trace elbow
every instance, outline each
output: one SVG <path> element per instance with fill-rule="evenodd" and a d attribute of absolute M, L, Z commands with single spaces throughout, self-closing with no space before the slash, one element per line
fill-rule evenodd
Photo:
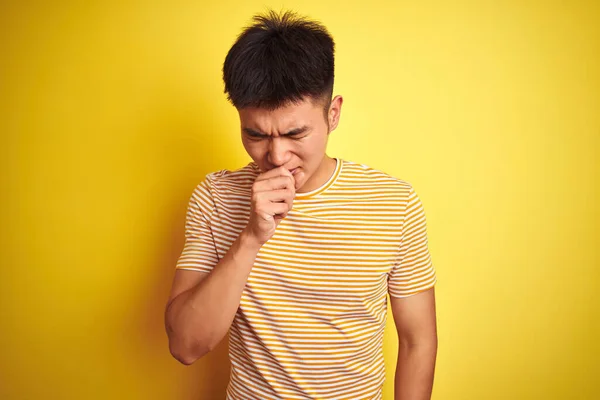
<path fill-rule="evenodd" d="M 166 331 L 168 339 L 168 343 L 170 354 L 178 361 L 186 366 L 192 364 L 212 350 L 212 346 L 208 344 L 210 342 L 205 335 L 190 335 L 188 331 L 176 329 L 167 318 L 166 323 Z"/>
<path fill-rule="evenodd" d="M 184 329 L 174 329 L 173 325 L 167 322 L 166 327 L 170 353 L 176 360 L 185 365 L 190 365 L 210 352 L 215 348 L 219 341 L 215 340 L 217 335 L 212 331 L 208 331 L 203 327 L 195 328 L 193 335 L 190 331 L 190 328 Z"/>
<path fill-rule="evenodd" d="M 169 349 L 172 356 L 181 363 L 185 365 L 190 365 L 207 354 L 214 350 L 220 341 L 214 334 L 203 335 L 200 337 L 193 336 L 195 337 L 171 334 L 169 337 Z"/>
<path fill-rule="evenodd" d="M 194 363 L 199 357 L 196 357 L 189 355 L 183 353 L 171 352 L 172 356 L 183 365 L 188 366 Z"/>
<path fill-rule="evenodd" d="M 170 340 L 169 345 L 169 349 L 172 356 L 181 363 L 187 366 L 192 364 L 214 349 L 212 346 L 198 342 L 187 342 L 180 340 Z"/>
<path fill-rule="evenodd" d="M 191 353 L 187 352 L 181 350 L 176 348 L 170 347 L 170 352 L 173 357 L 174 358 L 182 364 L 188 366 L 194 363 L 199 357 L 193 356 Z"/>

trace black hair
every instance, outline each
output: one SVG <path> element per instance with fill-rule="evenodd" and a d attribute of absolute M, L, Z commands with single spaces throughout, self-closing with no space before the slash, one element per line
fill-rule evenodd
<path fill-rule="evenodd" d="M 314 102 L 323 99 L 327 111 L 332 97 L 334 74 L 334 41 L 324 26 L 317 22 L 301 17 L 289 10 L 280 15 L 271 10 L 263 15 L 258 14 L 253 17 L 254 23 L 243 30 L 227 54 L 223 66 L 223 78 L 228 99 L 236 108 L 253 107 L 273 109 L 292 103 L 298 102 L 309 96 Z"/>

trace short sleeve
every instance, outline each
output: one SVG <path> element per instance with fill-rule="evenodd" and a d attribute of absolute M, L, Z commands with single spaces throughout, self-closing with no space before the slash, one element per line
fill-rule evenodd
<path fill-rule="evenodd" d="M 429 251 L 427 235 L 426 218 L 423 206 L 415 190 L 411 186 L 404 211 L 404 221 L 401 230 L 399 250 L 397 258 L 388 278 L 388 291 L 391 297 L 405 297 L 419 293 L 434 286 L 436 282 L 436 275 Z"/>
<path fill-rule="evenodd" d="M 210 224 L 210 218 L 214 210 L 214 203 L 210 189 L 210 181 L 207 178 L 194 189 L 187 208 L 185 227 L 185 242 L 184 247 L 176 265 L 176 269 L 188 269 L 206 272 L 210 272 L 218 262 L 218 258 Z"/>

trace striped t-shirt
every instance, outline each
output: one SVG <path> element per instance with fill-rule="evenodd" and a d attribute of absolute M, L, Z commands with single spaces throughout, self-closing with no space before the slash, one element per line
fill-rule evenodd
<path fill-rule="evenodd" d="M 437 282 L 428 247 L 425 214 L 420 199 L 410 183 L 359 163 L 336 158 L 336 169 L 330 179 L 319 188 L 307 193 L 297 193 L 291 210 L 278 226 L 273 237 L 260 248 L 242 294 L 239 307 L 229 331 L 230 378 L 226 393 L 227 400 L 256 399 L 381 399 L 385 374 L 382 348 L 387 309 L 387 294 L 394 297 L 409 296 L 430 288 Z M 176 268 L 209 272 L 225 254 L 247 224 L 249 218 L 251 188 L 261 169 L 252 162 L 236 171 L 223 170 L 209 174 L 194 190 L 189 203 L 186 222 L 186 242 Z"/>

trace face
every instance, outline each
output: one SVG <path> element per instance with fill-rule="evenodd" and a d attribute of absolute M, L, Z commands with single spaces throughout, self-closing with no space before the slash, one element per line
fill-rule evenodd
<path fill-rule="evenodd" d="M 269 110 L 249 107 L 238 110 L 240 118 L 242 139 L 243 144 L 248 154 L 263 172 L 282 166 L 294 173 L 296 192 L 305 192 L 318 188 L 322 183 L 324 171 L 329 168 L 331 159 L 325 154 L 329 135 L 338 125 L 343 98 L 337 95 L 331 102 L 325 118 L 322 102 L 306 99 L 301 102 L 284 106 L 274 110 Z"/>

